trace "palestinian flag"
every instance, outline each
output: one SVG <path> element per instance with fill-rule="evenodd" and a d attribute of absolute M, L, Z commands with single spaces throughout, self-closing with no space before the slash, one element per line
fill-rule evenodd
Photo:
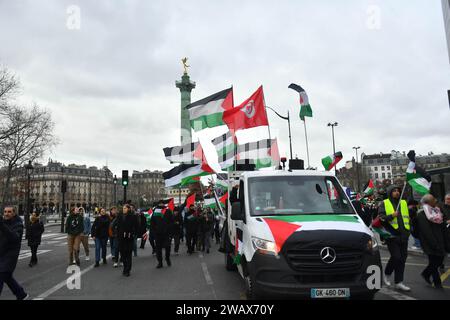
<path fill-rule="evenodd" d="M 222 196 L 219 200 L 219 201 L 223 207 L 226 207 L 228 199 L 228 192 L 226 192 L 225 195 Z"/>
<path fill-rule="evenodd" d="M 341 152 L 337 152 L 334 156 L 329 156 L 325 158 L 322 159 L 322 163 L 326 171 L 329 171 L 334 168 L 337 164 L 339 162 L 342 160 L 343 156 Z"/>
<path fill-rule="evenodd" d="M 204 207 L 207 208 L 216 209 L 217 207 L 216 200 L 214 198 L 210 198 L 208 199 L 204 199 Z"/>
<path fill-rule="evenodd" d="M 301 106 L 299 115 L 302 121 L 305 121 L 305 117 L 313 117 L 313 113 L 310 105 L 308 96 L 305 90 L 300 86 L 295 84 L 292 84 L 288 87 L 298 92 L 300 96 L 300 106 Z"/>
<path fill-rule="evenodd" d="M 195 142 L 180 146 L 172 147 L 168 147 L 163 149 L 166 159 L 172 163 L 200 164 L 205 158 L 202 146 L 199 142 Z"/>
<path fill-rule="evenodd" d="M 375 187 L 372 179 L 370 179 L 368 183 L 364 188 L 364 189 L 363 193 L 367 196 L 369 195 L 373 195 Z"/>
<path fill-rule="evenodd" d="M 274 166 L 279 164 L 280 158 L 276 139 L 266 139 L 258 141 L 241 145 L 238 145 L 237 154 L 237 160 L 253 160 L 255 164 L 257 169 Z"/>
<path fill-rule="evenodd" d="M 189 113 L 191 126 L 196 131 L 200 131 L 204 129 L 224 125 L 223 116 L 224 111 L 229 110 L 233 108 L 233 89 L 229 88 L 186 106 Z"/>
<path fill-rule="evenodd" d="M 237 145 L 237 140 L 235 136 L 229 131 L 227 133 L 211 141 L 216 149 L 218 156 L 219 164 L 222 170 L 228 170 L 233 168 L 234 164 L 235 156 Z"/>
<path fill-rule="evenodd" d="M 195 204 L 196 194 L 195 192 L 194 194 L 193 194 L 186 199 L 186 208 L 189 208 L 190 206 Z"/>
<path fill-rule="evenodd" d="M 242 255 L 243 249 L 243 245 L 242 241 L 239 240 L 237 236 L 236 238 L 235 251 L 234 264 L 239 265 L 241 264 Z"/>
<path fill-rule="evenodd" d="M 410 161 L 407 170 L 406 175 L 406 179 L 411 187 L 412 187 L 414 191 L 421 195 L 425 195 L 430 193 L 431 185 L 431 177 L 427 174 L 425 170 L 418 166 L 416 166 L 416 162 Z"/>
<path fill-rule="evenodd" d="M 269 125 L 265 106 L 263 88 L 264 87 L 260 86 L 257 91 L 240 105 L 236 107 L 226 111 L 223 114 L 223 122 L 227 124 L 228 128 L 234 132 L 239 130 L 252 128 L 262 126 L 267 126 Z"/>
<path fill-rule="evenodd" d="M 184 186 L 192 182 L 194 178 L 207 175 L 214 173 L 214 171 L 207 164 L 195 165 L 182 164 L 169 171 L 163 173 L 163 177 L 165 181 L 165 186 L 167 187 L 180 186 Z"/>
<path fill-rule="evenodd" d="M 387 239 L 393 237 L 393 236 L 387 229 L 386 230 L 382 224 L 381 219 L 378 218 L 373 221 L 371 226 L 373 231 L 379 234 L 380 238 L 383 239 Z"/>

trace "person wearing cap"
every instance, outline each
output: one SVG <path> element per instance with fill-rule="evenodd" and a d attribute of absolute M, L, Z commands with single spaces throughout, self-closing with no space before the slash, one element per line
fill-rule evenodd
<path fill-rule="evenodd" d="M 383 280 L 386 286 L 391 286 L 390 276 L 395 272 L 395 288 L 406 292 L 412 290 L 403 283 L 405 266 L 408 254 L 408 241 L 410 234 L 410 221 L 408 205 L 406 201 L 401 199 L 401 188 L 392 184 L 387 190 L 387 198 L 380 205 L 378 211 L 379 215 L 384 227 L 393 236 L 385 240 L 390 253 L 390 258 L 385 268 Z"/>

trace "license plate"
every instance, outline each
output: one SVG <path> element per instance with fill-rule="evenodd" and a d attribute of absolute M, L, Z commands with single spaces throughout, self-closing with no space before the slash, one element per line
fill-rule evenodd
<path fill-rule="evenodd" d="M 326 298 L 349 298 L 350 296 L 350 289 L 348 288 L 338 288 L 336 289 L 311 289 L 311 298 L 315 299 Z"/>

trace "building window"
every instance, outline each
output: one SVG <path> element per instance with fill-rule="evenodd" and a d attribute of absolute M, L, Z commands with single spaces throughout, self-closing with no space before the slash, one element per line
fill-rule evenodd
<path fill-rule="evenodd" d="M 381 166 L 381 171 L 385 171 L 385 167 L 383 166 Z"/>
<path fill-rule="evenodd" d="M 378 179 L 379 177 L 378 173 L 375 173 L 375 179 Z"/>
<path fill-rule="evenodd" d="M 391 179 L 391 173 L 388 173 L 388 178 Z"/>
<path fill-rule="evenodd" d="M 385 173 L 383 171 L 382 176 L 382 178 L 385 179 L 386 177 Z"/>
<path fill-rule="evenodd" d="M 374 171 L 378 171 L 378 167 L 374 167 Z"/>
<path fill-rule="evenodd" d="M 388 166 L 386 167 L 388 171 L 390 170 L 390 166 Z"/>

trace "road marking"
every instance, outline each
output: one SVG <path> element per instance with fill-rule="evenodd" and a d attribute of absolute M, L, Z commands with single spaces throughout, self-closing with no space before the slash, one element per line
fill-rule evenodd
<path fill-rule="evenodd" d="M 52 240 L 60 240 L 67 239 L 67 236 L 64 236 L 60 237 L 52 238 Z"/>
<path fill-rule="evenodd" d="M 214 287 L 213 288 L 214 283 L 212 279 L 208 270 L 207 265 L 204 261 L 201 262 L 201 265 L 206 282 L 211 287 L 213 294 L 215 300 L 218 300 Z M 204 257 L 202 253 L 199 253 L 199 258 L 202 260 Z"/>
<path fill-rule="evenodd" d="M 19 253 L 19 255 L 18 260 L 22 260 L 28 258 L 32 256 L 31 251 L 32 250 L 24 250 Z M 53 250 L 38 250 L 37 253 L 37 255 L 40 255 L 51 251 Z"/>
<path fill-rule="evenodd" d="M 450 275 L 450 269 L 448 269 L 445 273 L 441 275 L 441 282 L 445 282 Z"/>
<path fill-rule="evenodd" d="M 32 300 L 43 300 L 47 298 L 49 296 L 62 288 L 67 285 L 67 279 L 71 277 L 73 275 L 71 275 L 66 279 L 65 279 L 53 287 L 41 294 Z M 92 265 L 82 271 L 81 270 L 80 277 L 91 270 L 94 269 L 95 264 L 92 264 Z M 107 259 L 108 259 L 112 256 L 108 254 Z"/>
<path fill-rule="evenodd" d="M 415 266 L 419 266 L 424 267 L 429 266 L 426 264 L 422 264 L 412 263 L 408 263 L 408 261 L 405 265 Z M 380 260 L 382 260 L 382 262 L 386 263 L 390 260 L 388 259 L 384 258 Z"/>
<path fill-rule="evenodd" d="M 202 262 L 201 264 L 206 281 L 208 285 L 212 285 L 214 284 L 208 270 L 207 266 L 205 262 Z"/>
<path fill-rule="evenodd" d="M 48 233 L 43 235 L 42 234 L 42 238 L 46 238 L 60 235 L 57 233 Z M 67 238 L 66 236 L 63 238 Z"/>
<path fill-rule="evenodd" d="M 417 300 L 417 299 L 403 294 L 393 290 L 383 287 L 379 292 L 383 294 L 387 295 L 395 299 L 396 300 Z"/>

